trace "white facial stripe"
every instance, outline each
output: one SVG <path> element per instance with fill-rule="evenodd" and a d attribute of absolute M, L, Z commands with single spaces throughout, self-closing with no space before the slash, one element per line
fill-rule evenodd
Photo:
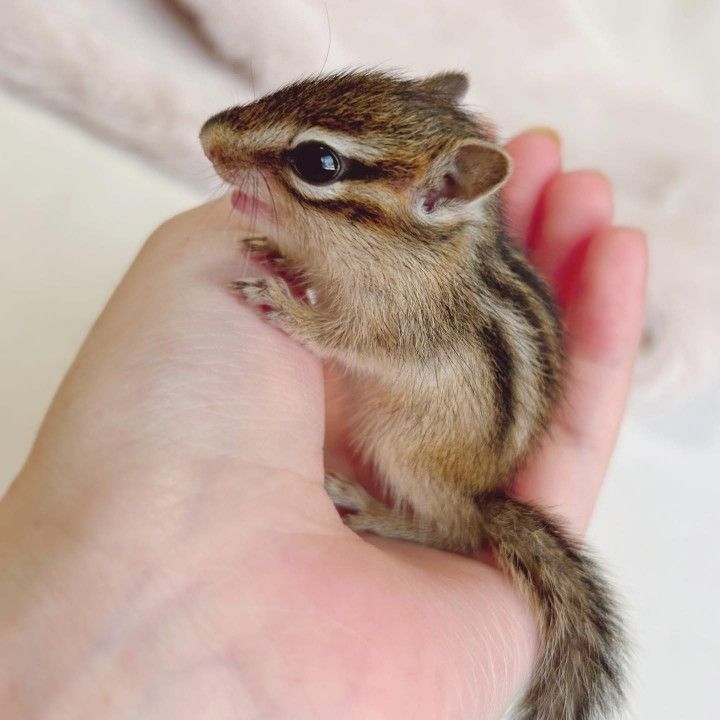
<path fill-rule="evenodd" d="M 302 143 L 311 141 L 326 144 L 342 155 L 364 161 L 372 162 L 382 157 L 382 151 L 378 148 L 355 137 L 314 127 L 300 132 L 292 141 L 292 148 Z"/>
<path fill-rule="evenodd" d="M 324 185 L 314 185 L 303 181 L 291 173 L 290 179 L 295 188 L 305 196 L 311 199 L 325 200 L 343 198 L 343 182 L 337 182 Z"/>

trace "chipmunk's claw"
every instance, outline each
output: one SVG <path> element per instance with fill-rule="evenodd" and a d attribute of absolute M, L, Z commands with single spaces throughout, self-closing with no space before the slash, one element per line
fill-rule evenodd
<path fill-rule="evenodd" d="M 240 279 L 232 282 L 229 286 L 232 291 L 239 295 L 252 304 L 257 306 L 269 304 L 268 281 L 264 278 L 251 278 L 249 279 Z"/>
<path fill-rule="evenodd" d="M 267 237 L 263 236 L 257 237 L 245 237 L 238 240 L 238 245 L 241 250 L 246 250 L 252 252 L 259 253 L 268 251 L 271 247 L 270 243 Z"/>

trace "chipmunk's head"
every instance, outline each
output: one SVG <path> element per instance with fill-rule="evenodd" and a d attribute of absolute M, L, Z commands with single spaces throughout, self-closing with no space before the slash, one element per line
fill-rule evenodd
<path fill-rule="evenodd" d="M 419 230 L 479 217 L 483 203 L 478 201 L 495 192 L 510 174 L 510 159 L 496 143 L 492 127 L 461 108 L 460 102 L 467 89 L 467 77 L 458 73 L 444 73 L 421 80 L 410 80 L 379 72 L 348 72 L 309 79 L 288 86 L 247 105 L 231 108 L 208 119 L 200 134 L 204 151 L 222 177 L 237 187 L 236 207 L 272 209 L 273 219 L 299 237 L 326 233 L 329 225 L 336 229 Z"/>

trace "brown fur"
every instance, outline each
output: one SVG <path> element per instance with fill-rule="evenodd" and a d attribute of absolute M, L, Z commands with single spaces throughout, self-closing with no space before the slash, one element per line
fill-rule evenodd
<path fill-rule="evenodd" d="M 470 554 L 490 542 L 502 569 L 537 606 L 542 654 L 520 710 L 521 717 L 542 720 L 585 720 L 610 711 L 621 698 L 622 637 L 610 594 L 596 567 L 558 525 L 538 510 L 506 497 L 502 491 L 543 434 L 560 394 L 563 361 L 561 324 L 549 290 L 505 234 L 497 190 L 510 172 L 510 160 L 497 145 L 493 126 L 458 105 L 468 83 L 463 75 L 448 73 L 417 82 L 379 73 L 345 73 L 301 81 L 243 107 L 232 108 L 210 119 L 200 133 L 206 152 L 224 178 L 273 205 L 273 219 L 258 221 L 272 239 L 251 238 L 248 247 L 280 262 L 312 289 L 314 303 L 302 302 L 279 277 L 240 280 L 235 287 L 249 302 L 266 309 L 267 318 L 323 357 L 342 363 L 356 383 L 358 402 L 353 420 L 355 445 L 376 468 L 397 503 L 394 511 L 372 499 L 360 487 L 329 474 L 325 486 L 336 503 L 355 511 L 345 518 L 350 527 Z M 301 180 L 288 161 L 294 147 L 305 139 L 331 146 L 343 156 L 344 179 L 321 187 Z"/>

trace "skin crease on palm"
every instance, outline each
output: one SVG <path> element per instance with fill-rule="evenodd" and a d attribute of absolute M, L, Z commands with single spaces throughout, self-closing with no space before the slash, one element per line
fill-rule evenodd
<path fill-rule="evenodd" d="M 257 273 L 236 247 L 244 222 L 225 198 L 172 218 L 153 234 L 100 317 L 57 394 L 28 461 L 0 506 L 0 704 L 7 719 L 162 718 L 380 719 L 413 718 L 421 720 L 498 718 L 530 672 L 536 640 L 532 611 L 490 564 L 409 544 L 357 536 L 345 528 L 323 489 L 323 446 L 329 463 L 352 472 L 351 458 L 345 454 L 337 378 L 327 378 L 327 399 L 321 363 L 232 297 L 226 285 L 243 273 Z M 584 532 L 617 436 L 641 328 L 646 267 L 646 244 L 640 231 L 612 226 L 611 188 L 597 172 L 562 172 L 559 143 L 547 132 L 530 131 L 509 142 L 517 171 L 503 191 L 513 234 L 555 286 L 565 312 L 569 366 L 567 398 L 541 448 L 516 479 L 514 493 L 554 511 L 577 533 Z M 322 437 L 327 403 L 328 436 Z"/>

